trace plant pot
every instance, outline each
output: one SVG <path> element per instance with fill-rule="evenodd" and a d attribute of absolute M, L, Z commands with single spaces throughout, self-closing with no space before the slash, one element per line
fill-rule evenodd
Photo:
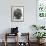
<path fill-rule="evenodd" d="M 37 43 L 40 43 L 40 39 L 37 39 Z"/>
<path fill-rule="evenodd" d="M 40 39 L 40 43 L 44 43 L 44 40 L 46 39 Z"/>
<path fill-rule="evenodd" d="M 39 39 L 36 41 L 40 44 L 43 43 L 45 39 Z"/>

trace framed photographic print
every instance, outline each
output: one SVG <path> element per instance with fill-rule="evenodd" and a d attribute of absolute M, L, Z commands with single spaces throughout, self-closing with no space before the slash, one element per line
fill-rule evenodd
<path fill-rule="evenodd" d="M 14 22 L 24 22 L 24 6 L 11 6 L 11 21 Z"/>

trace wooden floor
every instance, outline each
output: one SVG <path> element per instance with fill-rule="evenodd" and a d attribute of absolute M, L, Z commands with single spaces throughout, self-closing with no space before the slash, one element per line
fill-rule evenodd
<path fill-rule="evenodd" d="M 37 43 L 32 43 L 34 42 L 30 43 L 30 46 L 37 46 Z M 15 43 L 11 43 L 13 42 L 7 44 L 9 45 L 6 46 L 15 46 Z M 4 46 L 4 45 L 3 41 L 2 44 L 0 41 L 0 46 Z M 46 46 L 46 44 L 45 42 L 44 45 L 41 46 Z M 24 46 L 25 46 L 25 45 L 24 44 Z"/>

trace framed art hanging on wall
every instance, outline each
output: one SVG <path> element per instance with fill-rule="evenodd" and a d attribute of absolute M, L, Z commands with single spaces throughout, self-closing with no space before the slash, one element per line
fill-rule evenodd
<path fill-rule="evenodd" d="M 24 6 L 12 6 L 11 9 L 11 21 L 14 22 L 24 22 Z"/>

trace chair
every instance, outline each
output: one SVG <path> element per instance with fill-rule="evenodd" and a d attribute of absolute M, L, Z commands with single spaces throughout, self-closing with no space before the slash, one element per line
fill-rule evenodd
<path fill-rule="evenodd" d="M 18 27 L 14 28 L 11 28 L 11 33 L 5 33 L 5 46 L 7 46 L 8 42 L 7 44 L 7 38 L 14 37 L 12 36 L 17 36 L 17 43 L 16 41 L 17 45 L 15 46 L 18 46 Z M 15 40 L 16 40 L 16 39 L 15 38 Z"/>
<path fill-rule="evenodd" d="M 22 38 L 20 40 L 22 40 L 21 42 L 19 42 L 19 46 L 30 46 L 30 42 L 29 42 L 29 33 L 21 33 L 21 36 Z M 24 40 L 24 41 L 23 40 Z"/>
<path fill-rule="evenodd" d="M 18 33 L 17 35 L 16 34 L 12 34 L 6 33 L 5 36 L 5 46 L 7 46 L 8 45 L 7 38 L 10 38 L 11 36 L 17 36 L 17 39 L 16 37 L 15 40 L 17 40 L 16 42 L 16 46 L 18 46 Z"/>

